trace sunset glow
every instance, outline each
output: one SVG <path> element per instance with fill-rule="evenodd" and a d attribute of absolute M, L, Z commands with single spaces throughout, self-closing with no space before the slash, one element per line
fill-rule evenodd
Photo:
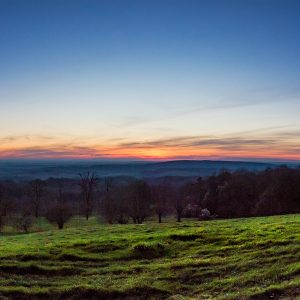
<path fill-rule="evenodd" d="M 87 141 L 76 144 L 70 140 L 68 144 L 64 144 L 67 138 L 57 141 L 53 138 L 39 137 L 28 137 L 25 139 L 21 138 L 16 140 L 2 143 L 0 158 L 38 158 L 51 159 L 56 158 L 89 159 L 96 158 L 101 159 L 112 158 L 135 159 L 158 160 L 187 159 L 250 159 L 257 160 L 264 159 L 287 160 L 299 160 L 298 144 L 290 140 L 275 141 L 281 137 L 274 137 L 274 141 L 270 140 L 266 141 L 262 139 L 261 140 L 241 139 L 232 138 L 230 143 L 224 138 L 214 139 L 202 137 L 177 137 L 173 139 L 135 142 L 134 143 L 114 142 L 104 141 L 100 144 L 92 144 Z"/>

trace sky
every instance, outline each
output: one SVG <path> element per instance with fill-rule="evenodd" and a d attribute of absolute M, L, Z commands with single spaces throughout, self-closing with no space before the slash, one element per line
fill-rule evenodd
<path fill-rule="evenodd" d="M 95 158 L 158 159 L 300 160 L 300 0 L 120 0 L 0 0 L 0 158 Z"/>

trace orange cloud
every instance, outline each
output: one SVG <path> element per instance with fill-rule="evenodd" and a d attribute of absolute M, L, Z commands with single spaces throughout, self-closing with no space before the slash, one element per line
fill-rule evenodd
<path fill-rule="evenodd" d="M 3 138 L 0 148 L 0 157 L 3 158 L 108 158 L 121 158 L 160 159 L 225 159 L 230 158 L 245 159 L 251 158 L 255 159 L 262 158 L 293 160 L 300 160 L 300 142 L 297 138 L 297 133 L 289 133 L 279 134 L 267 137 L 263 136 L 257 137 L 238 137 L 234 136 L 218 137 L 199 136 L 183 137 L 175 137 L 163 139 L 134 141 L 114 140 L 95 143 L 95 139 L 90 140 L 84 138 L 81 143 L 78 139 L 64 138 L 56 138 L 40 136 L 28 136 Z"/>

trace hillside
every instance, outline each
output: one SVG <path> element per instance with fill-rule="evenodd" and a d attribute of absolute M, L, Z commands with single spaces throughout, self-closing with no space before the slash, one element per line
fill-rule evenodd
<path fill-rule="evenodd" d="M 98 225 L 94 218 L 87 222 L 81 219 L 73 219 L 63 231 L 56 230 L 41 220 L 34 230 L 39 231 L 31 234 L 5 234 L 0 236 L 0 296 L 22 299 L 152 299 L 236 299 L 295 299 L 300 296 L 300 215 L 295 215 L 270 217 L 211 221 L 205 222 L 187 220 L 179 224 L 169 219 L 167 223 L 159 224 L 150 221 L 144 225 Z"/>
<path fill-rule="evenodd" d="M 252 162 L 227 161 L 183 160 L 160 162 L 142 162 L 144 161 L 133 162 L 105 161 L 101 162 L 88 160 L 89 161 L 25 161 L 0 161 L 0 179 L 29 180 L 27 179 L 40 178 L 45 179 L 51 177 L 58 177 L 73 178 L 78 177 L 78 173 L 84 173 L 88 171 L 95 172 L 99 177 L 114 176 L 128 176 L 140 178 L 156 178 L 168 176 L 179 177 L 190 177 L 207 176 L 225 169 L 229 171 L 234 171 L 240 169 L 245 169 L 253 171 L 260 171 L 270 167 L 276 166 L 277 164 Z"/>

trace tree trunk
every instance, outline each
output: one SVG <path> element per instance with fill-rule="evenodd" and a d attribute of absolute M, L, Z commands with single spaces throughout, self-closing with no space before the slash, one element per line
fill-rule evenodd
<path fill-rule="evenodd" d="M 162 223 L 162 215 L 160 214 L 158 214 L 158 219 L 159 223 Z"/>
<path fill-rule="evenodd" d="M 177 214 L 177 222 L 181 222 L 181 214 Z"/>
<path fill-rule="evenodd" d="M 38 218 L 39 216 L 39 210 L 37 205 L 35 208 L 35 217 Z"/>
<path fill-rule="evenodd" d="M 87 207 L 85 215 L 87 222 L 89 218 L 89 211 Z"/>

